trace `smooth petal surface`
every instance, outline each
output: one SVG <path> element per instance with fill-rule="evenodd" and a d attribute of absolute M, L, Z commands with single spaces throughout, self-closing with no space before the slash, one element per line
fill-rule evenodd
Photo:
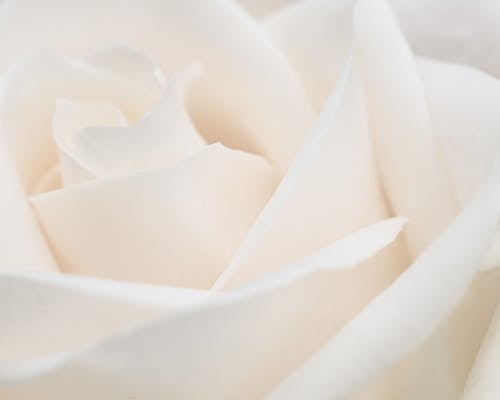
<path fill-rule="evenodd" d="M 117 107 L 131 120 L 135 120 L 151 109 L 157 99 L 155 93 L 151 93 L 136 83 L 113 76 L 106 72 L 81 62 L 71 62 L 47 53 L 41 53 L 15 67 L 3 76 L 0 91 L 2 102 L 0 114 L 5 133 L 2 144 L 10 154 L 11 159 L 26 192 L 30 193 L 39 178 L 57 162 L 57 149 L 52 136 L 53 115 L 57 98 L 64 98 L 79 102 L 107 102 Z"/>
<path fill-rule="evenodd" d="M 419 400 L 423 398 L 438 398 L 442 400 L 456 400 L 462 392 L 466 382 L 468 374 L 483 340 L 496 307 L 500 300 L 500 294 L 498 290 L 500 283 L 500 269 L 489 272 L 479 272 L 473 280 L 466 292 L 449 317 L 440 323 L 438 327 L 430 337 L 381 376 L 363 389 L 354 399 L 359 400 L 381 399 L 388 400 Z"/>
<path fill-rule="evenodd" d="M 378 185 L 364 106 L 363 94 L 357 67 L 354 62 L 346 65 L 344 76 L 323 111 L 316 128 L 247 236 L 227 269 L 216 283 L 216 289 L 227 289 L 239 286 L 280 268 L 284 265 L 300 258 L 363 226 L 388 216 Z M 377 259 L 377 266 L 372 268 L 379 268 L 381 283 L 405 266 L 405 250 L 396 246 L 383 258 Z"/>
<path fill-rule="evenodd" d="M 370 296 L 364 288 L 368 281 L 369 268 L 355 265 L 395 239 L 405 220 L 394 219 L 384 221 L 357 232 L 341 240 L 323 252 L 320 258 L 316 257 L 291 267 L 292 279 L 285 270 L 244 289 L 227 294 L 222 294 L 210 302 L 174 316 L 148 324 L 112 338 L 92 348 L 68 355 L 49 359 L 17 369 L 16 374 L 2 375 L 0 393 L 10 399 L 28 400 L 50 395 L 52 400 L 63 400 L 70 394 L 76 400 L 100 397 L 116 400 L 132 396 L 140 398 L 211 399 L 259 399 L 333 332 L 337 330 L 358 311 Z"/>
<path fill-rule="evenodd" d="M 390 10 L 384 1 L 374 0 L 361 1 L 357 4 L 355 25 L 356 56 L 359 61 L 367 96 L 367 101 L 371 125 L 374 130 L 374 141 L 377 152 L 377 159 L 390 203 L 397 214 L 407 216 L 411 221 L 405 231 L 408 247 L 412 256 L 416 256 L 447 226 L 459 209 L 451 181 L 435 137 L 429 114 L 423 85 L 418 75 L 415 60 L 402 36 L 396 21 Z"/>
<path fill-rule="evenodd" d="M 417 59 L 418 72 L 424 86 L 427 103 L 438 145 L 441 150 L 460 204 L 465 205 L 484 182 L 498 153 L 499 145 L 498 130 L 500 126 L 496 108 L 499 92 L 498 80 L 471 67 L 425 59 Z M 450 317 L 433 336 L 410 357 L 393 369 L 366 391 L 364 399 L 373 397 L 415 400 L 434 396 L 440 399 L 455 399 L 462 390 L 468 374 L 496 305 L 500 300 L 500 271 L 492 270 L 477 275 L 463 299 Z M 481 265 L 483 269 L 490 269 L 500 265 L 499 249 L 500 245 L 498 230 L 492 245 Z"/>
<path fill-rule="evenodd" d="M 120 106 L 123 110 L 131 115 L 144 113 L 154 103 L 154 97 L 143 89 L 90 67 L 68 63 L 51 55 L 41 54 L 21 64 L 2 76 L 0 82 L 0 159 L 1 209 L 0 245 L 2 250 L 0 256 L 0 266 L 5 267 L 23 266 L 29 268 L 55 270 L 57 267 L 40 232 L 26 198 L 27 194 L 35 194 L 47 189 L 53 189 L 60 186 L 59 174 L 55 165 L 57 160 L 57 149 L 51 134 L 53 112 L 57 97 L 67 97 L 80 101 L 109 101 Z"/>
<path fill-rule="evenodd" d="M 40 357 L 57 354 L 86 346 L 119 330 L 161 315 L 166 315 L 205 300 L 209 297 L 209 293 L 193 290 L 136 284 L 76 277 L 60 274 L 46 274 L 24 273 L 2 270 L 0 276 L 0 375 L 14 373 L 14 366 L 18 363 Z M 11 365 L 9 369 L 4 365 Z"/>
<path fill-rule="evenodd" d="M 500 397 L 500 386 L 499 371 L 498 367 L 500 363 L 500 306 L 498 306 L 483 344 L 477 358 L 468 380 L 466 388 L 464 392 L 463 400 L 493 400 Z"/>
<path fill-rule="evenodd" d="M 478 70 L 466 66 L 441 62 L 428 59 L 418 59 L 418 70 L 424 86 L 430 114 L 440 146 L 461 205 L 466 204 L 474 193 L 480 188 L 490 170 L 494 159 L 500 155 L 500 117 L 497 106 L 500 102 L 500 81 Z"/>
<path fill-rule="evenodd" d="M 285 7 L 290 4 L 296 3 L 298 0 L 238 0 L 238 2 L 249 12 L 254 16 L 258 18 L 270 13 L 278 10 Z"/>
<path fill-rule="evenodd" d="M 0 268 L 9 267 L 21 267 L 53 271 L 57 271 L 57 265 L 36 222 L 34 214 L 26 199 L 24 191 L 19 181 L 11 159 L 5 147 L 0 146 L 0 182 L 1 186 L 0 193 Z M 5 135 L 4 128 L 0 126 L 0 135 Z"/>
<path fill-rule="evenodd" d="M 303 0 L 278 10 L 265 18 L 262 23 L 280 49 L 285 53 L 288 59 L 298 71 L 310 97 L 313 101 L 317 109 L 321 109 L 323 104 L 341 75 L 347 58 L 352 47 L 352 29 L 354 0 L 342 0 L 338 1 L 324 0 Z"/>
<path fill-rule="evenodd" d="M 500 155 L 500 119 L 496 106 L 500 101 L 500 81 L 473 68 L 469 67 L 426 59 L 420 59 L 418 65 L 425 88 L 430 114 L 440 146 L 461 205 L 465 204 L 483 183 L 494 162 Z M 486 269 L 500 266 L 500 232 L 483 264 Z"/>
<path fill-rule="evenodd" d="M 115 125 L 122 126 L 126 125 L 126 119 L 122 112 L 110 103 L 100 102 L 89 102 L 85 103 L 72 101 L 65 99 L 57 99 L 55 107 L 52 128 L 53 137 L 58 147 L 59 160 L 64 186 L 83 182 L 95 178 L 93 171 L 83 165 L 81 161 L 78 157 L 72 144 L 71 137 L 77 131 L 87 126 L 100 125 L 111 126 Z"/>
<path fill-rule="evenodd" d="M 208 288 L 226 266 L 229 259 L 274 189 L 277 177 L 274 170 L 260 157 L 237 151 L 215 144 L 170 168 L 157 169 L 122 177 L 97 180 L 36 196 L 31 200 L 63 271 L 72 273 L 196 288 Z"/>
<path fill-rule="evenodd" d="M 447 229 L 392 285 L 378 296 L 319 351 L 311 357 L 276 389 L 269 398 L 276 399 L 311 399 L 351 398 L 373 379 L 413 350 L 435 331 L 438 326 L 461 300 L 474 277 L 480 263 L 494 236 L 500 215 L 500 169 L 497 168 L 494 175 L 484 188 Z"/>
<path fill-rule="evenodd" d="M 67 144 L 75 160 L 82 165 L 95 176 L 100 177 L 125 175 L 144 170 L 168 166 L 177 162 L 201 150 L 205 143 L 193 125 L 185 107 L 184 98 L 188 89 L 194 79 L 201 74 L 200 66 L 192 66 L 176 73 L 166 85 L 161 98 L 155 108 L 133 125 L 125 127 L 104 126 L 90 126 L 72 133 L 68 138 Z"/>
<path fill-rule="evenodd" d="M 90 64 L 99 69 L 107 71 L 115 76 L 119 76 L 127 81 L 131 81 L 146 88 L 150 92 L 158 92 L 165 87 L 165 77 L 160 67 L 156 64 L 145 53 L 126 45 L 116 45 L 101 47 L 92 50 L 82 58 L 83 62 Z"/>
<path fill-rule="evenodd" d="M 211 141 L 221 141 L 230 146 L 263 154 L 284 172 L 295 155 L 312 123 L 313 113 L 299 80 L 282 55 L 274 47 L 259 26 L 237 5 L 228 0 L 217 0 L 209 2 L 167 0 L 126 0 L 71 2 L 64 0 L 51 0 L 42 4 L 36 0 L 18 0 L 5 3 L 0 9 L 0 41 L 9 42 L 9 46 L 0 54 L 0 69 L 42 47 L 71 56 L 80 56 L 103 44 L 124 43 L 141 50 L 159 64 L 166 76 L 170 76 L 173 72 L 194 62 L 202 64 L 207 72 L 205 78 L 193 96 L 192 108 L 196 123 Z"/>
<path fill-rule="evenodd" d="M 40 178 L 35 186 L 31 191 L 31 195 L 35 195 L 41 193 L 58 189 L 62 187 L 63 183 L 61 169 L 58 163 L 51 168 Z"/>
<path fill-rule="evenodd" d="M 500 27 L 498 23 L 498 18 L 500 14 L 500 4 L 495 0 L 478 0 L 473 2 L 467 1 L 442 0 L 438 1 L 430 0 L 409 1 L 405 0 L 389 0 L 398 15 L 405 35 L 409 40 L 414 50 L 419 54 L 430 57 L 475 66 L 500 78 L 500 61 L 497 55 L 500 51 Z"/>

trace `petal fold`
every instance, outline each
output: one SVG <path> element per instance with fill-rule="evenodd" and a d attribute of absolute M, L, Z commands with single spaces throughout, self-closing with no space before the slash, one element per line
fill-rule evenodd
<path fill-rule="evenodd" d="M 314 130 L 271 199 L 242 243 L 229 266 L 218 280 L 215 289 L 227 289 L 237 287 L 278 269 L 288 263 L 304 257 L 343 236 L 361 227 L 389 216 L 379 185 L 373 156 L 361 82 L 355 61 L 346 63 L 344 74 L 326 105 Z M 405 249 L 395 245 L 384 257 L 376 260 L 377 266 L 390 275 L 405 266 Z"/>
<path fill-rule="evenodd" d="M 64 271 L 79 274 L 197 288 L 208 288 L 224 268 L 241 240 L 274 189 L 277 177 L 274 170 L 262 158 L 214 144 L 174 166 L 152 170 L 121 177 L 101 179 L 32 197 L 32 202 L 45 232 Z"/>
<path fill-rule="evenodd" d="M 124 43 L 145 53 L 159 66 L 167 77 L 187 65 L 198 62 L 205 67 L 206 76 L 196 90 L 191 103 L 196 125 L 207 135 L 209 142 L 221 141 L 229 146 L 261 154 L 268 158 L 284 172 L 300 147 L 314 119 L 313 109 L 296 74 L 283 56 L 273 45 L 258 23 L 233 2 L 228 0 L 217 0 L 201 3 L 196 0 L 130 0 L 125 4 L 120 0 L 99 1 L 95 0 L 73 3 L 62 0 L 50 0 L 42 5 L 38 0 L 19 0 L 5 3 L 0 9 L 0 41 L 10 43 L 0 56 L 0 70 L 42 48 L 70 57 L 79 57 L 105 44 Z"/>
<path fill-rule="evenodd" d="M 291 64 L 297 69 L 310 97 L 317 109 L 320 109 L 337 81 L 341 77 L 344 66 L 352 47 L 353 9 L 356 1 L 352 0 L 333 1 L 329 0 L 306 0 L 294 3 L 271 14 L 262 21 L 263 25 L 278 46 L 286 55 Z"/>
<path fill-rule="evenodd" d="M 438 239 L 388 288 L 379 295 L 320 350 L 312 356 L 269 395 L 269 399 L 310 399 L 351 398 L 373 379 L 400 360 L 430 336 L 461 300 L 479 268 L 480 262 L 494 237 L 500 212 L 500 168 L 496 168 L 492 177 L 472 201 Z"/>
<path fill-rule="evenodd" d="M 9 375 L 0 375 L 0 381 L 11 384 L 0 386 L 0 392 L 12 399 L 30 400 L 50 393 L 53 400 L 62 400 L 69 395 L 78 400 L 96 396 L 119 399 L 128 396 L 143 398 L 207 399 L 236 398 L 244 400 L 260 398 L 333 332 L 354 316 L 373 294 L 368 285 L 375 272 L 367 265 L 356 265 L 391 242 L 402 228 L 404 218 L 383 221 L 356 232 L 332 245 L 318 256 L 311 258 L 237 291 L 221 294 L 213 299 L 177 314 L 146 324 L 97 344 L 93 347 L 59 357 L 29 362 Z M 147 365 L 149 373 L 143 374 Z"/>
<path fill-rule="evenodd" d="M 189 307 L 208 298 L 209 294 L 205 292 L 186 289 L 145 285 L 70 276 L 59 274 L 26 272 L 2 270 L 0 276 L 0 374 L 10 373 L 2 367 L 7 364 L 12 365 L 25 361 L 78 349 L 133 325 Z"/>
<path fill-rule="evenodd" d="M 498 378 L 498 366 L 500 362 L 500 307 L 499 305 L 493 318 L 486 337 L 470 374 L 464 393 L 462 400 L 494 400 L 500 396 L 500 381 Z"/>
<path fill-rule="evenodd" d="M 416 62 L 400 31 L 395 18 L 385 2 L 381 0 L 361 0 L 357 6 L 355 16 L 356 57 L 359 62 L 365 88 L 371 125 L 374 131 L 374 141 L 377 152 L 377 159 L 388 198 L 396 214 L 407 216 L 411 221 L 405 230 L 405 236 L 411 256 L 415 257 L 444 230 L 459 210 L 457 199 L 431 123 L 423 84 L 418 74 Z"/>
<path fill-rule="evenodd" d="M 125 175 L 144 170 L 169 166 L 201 150 L 205 143 L 193 125 L 185 107 L 184 101 L 185 93 L 192 82 L 201 72 L 201 66 L 192 66 L 178 72 L 170 79 L 163 92 L 161 98 L 155 108 L 134 124 L 129 126 L 120 126 L 114 127 L 104 123 L 99 126 L 88 126 L 82 129 L 73 131 L 69 136 L 67 141 L 74 159 L 92 174 L 98 177 L 115 176 Z"/>

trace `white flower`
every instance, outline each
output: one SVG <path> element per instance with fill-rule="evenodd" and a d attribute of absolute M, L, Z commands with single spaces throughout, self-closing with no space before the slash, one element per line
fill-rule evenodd
<path fill-rule="evenodd" d="M 0 397 L 8 399 L 382 399 L 497 399 L 498 395 L 499 312 L 493 317 L 500 295 L 500 238 L 497 225 L 500 217 L 500 113 L 498 6 L 490 0 L 460 4 L 444 1 L 333 0 L 269 1 L 119 0 L 7 0 L 0 3 L 0 239 Z"/>

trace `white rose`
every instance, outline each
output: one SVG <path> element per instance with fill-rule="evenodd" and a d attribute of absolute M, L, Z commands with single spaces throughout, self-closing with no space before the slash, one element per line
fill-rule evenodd
<path fill-rule="evenodd" d="M 500 311 L 493 316 L 500 299 L 500 240 L 496 240 L 500 209 L 499 129 L 500 75 L 498 7 L 493 0 L 466 3 L 392 0 L 415 54 L 410 49 L 388 4 L 381 0 L 228 1 L 119 0 L 7 0 L 0 3 L 0 347 L 0 398 L 5 399 L 445 399 L 498 399 Z"/>

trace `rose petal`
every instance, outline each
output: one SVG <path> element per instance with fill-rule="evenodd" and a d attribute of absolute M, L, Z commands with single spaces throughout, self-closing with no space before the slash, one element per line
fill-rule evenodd
<path fill-rule="evenodd" d="M 479 71 L 469 67 L 426 59 L 419 59 L 418 64 L 419 70 L 425 89 L 430 115 L 455 187 L 461 204 L 465 204 L 484 182 L 486 176 L 491 167 L 494 158 L 500 154 L 500 137 L 498 133 L 500 126 L 500 117 L 496 106 L 500 101 L 500 81 Z"/>
<path fill-rule="evenodd" d="M 238 0 L 238 4 L 239 3 L 249 12 L 256 17 L 261 17 L 274 11 L 276 11 L 289 5 L 297 2 L 297 0 Z"/>
<path fill-rule="evenodd" d="M 500 59 L 496 56 L 500 51 L 500 27 L 498 23 L 500 12 L 500 4 L 495 0 L 482 0 L 457 2 L 453 0 L 442 0 L 438 1 L 430 0 L 409 1 L 403 0 L 390 0 L 401 21 L 402 27 L 406 36 L 417 53 L 430 57 L 466 64 L 480 68 L 500 78 Z"/>
<path fill-rule="evenodd" d="M 57 151 L 51 133 L 53 113 L 57 98 L 66 98 L 76 101 L 104 101 L 119 107 L 133 121 L 151 109 L 156 100 L 155 96 L 133 83 L 81 63 L 66 61 L 50 54 L 42 53 L 19 65 L 3 76 L 0 91 L 1 102 L 0 117 L 4 126 L 5 136 L 1 146 L 7 146 L 26 191 L 30 193 L 37 181 L 57 160 Z"/>
<path fill-rule="evenodd" d="M 302 257 L 361 227 L 388 216 L 378 185 L 364 106 L 364 100 L 356 64 L 347 64 L 345 75 L 325 107 L 313 135 L 303 149 L 238 250 L 230 265 L 216 283 L 216 288 L 233 288 L 251 281 Z M 404 252 L 394 247 L 393 252 L 376 261 L 381 275 L 391 275 L 405 264 Z"/>
<path fill-rule="evenodd" d="M 126 45 L 114 45 L 93 50 L 82 58 L 80 61 L 88 63 L 95 67 L 109 72 L 114 76 L 119 76 L 128 81 L 132 81 L 139 85 L 144 87 L 149 91 L 153 93 L 157 92 L 159 95 L 159 90 L 163 88 L 165 83 L 165 78 L 159 66 L 150 59 L 141 51 Z"/>
<path fill-rule="evenodd" d="M 0 268 L 7 266 L 11 268 L 20 267 L 53 271 L 57 270 L 57 265 L 36 222 L 35 217 L 29 205 L 12 164 L 11 156 L 5 147 L 0 146 L 0 250 Z M 6 136 L 2 126 L 0 129 L 0 139 Z"/>
<path fill-rule="evenodd" d="M 357 48 L 356 55 L 359 60 L 367 95 L 367 101 L 371 124 L 375 132 L 374 140 L 383 179 L 389 199 L 396 213 L 407 216 L 411 221 L 405 231 L 407 242 L 411 255 L 415 257 L 445 228 L 459 209 L 446 167 L 436 144 L 436 140 L 431 123 L 422 82 L 419 78 L 415 61 L 401 34 L 394 18 L 383 0 L 363 1 L 358 2 L 355 24 Z"/>
<path fill-rule="evenodd" d="M 2 363 L 17 362 L 80 348 L 119 330 L 161 315 L 166 315 L 205 300 L 210 294 L 193 290 L 152 286 L 94 279 L 87 279 L 58 274 L 37 274 L 1 270 L 0 276 L 0 358 Z"/>
<path fill-rule="evenodd" d="M 496 168 L 494 176 L 472 202 L 447 229 L 415 262 L 395 283 L 377 297 L 320 350 L 311 357 L 276 389 L 269 398 L 276 399 L 311 399 L 350 398 L 365 385 L 386 369 L 400 360 L 433 332 L 441 321 L 443 321 L 465 294 L 494 235 L 500 215 L 500 168 Z"/>
<path fill-rule="evenodd" d="M 473 369 L 471 373 L 463 396 L 463 400 L 493 400 L 499 398 L 500 394 L 500 381 L 498 378 L 498 367 L 500 360 L 500 306 L 498 306 L 487 335 L 482 346 Z"/>
<path fill-rule="evenodd" d="M 483 183 L 496 157 L 500 156 L 500 137 L 498 133 L 500 126 L 500 119 L 496 105 L 500 102 L 500 81 L 479 71 L 469 67 L 440 62 L 432 60 L 420 59 L 419 64 L 419 70 L 424 84 L 431 117 L 457 194 L 461 204 L 465 204 Z M 495 242 L 484 263 L 485 268 L 500 266 L 500 238 Z"/>
<path fill-rule="evenodd" d="M 115 125 L 122 126 L 126 125 L 126 119 L 122 112 L 111 104 L 103 102 L 86 102 L 88 103 L 75 102 L 64 99 L 57 99 L 55 107 L 52 129 L 54 138 L 59 150 L 59 157 L 62 173 L 63 181 L 65 186 L 90 180 L 95 178 L 93 171 L 86 166 L 82 165 L 82 161 L 78 156 L 71 139 L 74 132 L 86 126 L 99 125 L 111 126 Z"/>
<path fill-rule="evenodd" d="M 366 387 L 355 399 L 360 400 L 379 398 L 383 399 L 388 398 L 416 400 L 430 398 L 437 398 L 444 400 L 453 400 L 458 398 L 463 389 L 469 372 L 485 334 L 496 306 L 500 300 L 498 288 L 500 284 L 500 270 L 488 273 L 480 272 L 473 280 L 466 293 L 454 309 L 452 314 L 442 322 L 432 335 L 396 365 Z"/>
<path fill-rule="evenodd" d="M 489 323 L 495 311 L 495 307 L 500 301 L 500 270 L 496 269 L 491 271 L 478 273 L 461 302 L 455 309 L 446 324 L 446 345 L 445 349 L 448 353 L 450 374 L 451 378 L 462 391 L 469 372 L 488 328 Z"/>
<path fill-rule="evenodd" d="M 62 177 L 60 165 L 56 164 L 51 168 L 40 178 L 35 186 L 32 190 L 30 194 L 35 195 L 41 193 L 58 189 L 62 187 Z"/>
<path fill-rule="evenodd" d="M 0 10 L 0 41 L 10 44 L 0 53 L 0 69 L 40 48 L 44 48 L 72 56 L 80 56 L 105 43 L 126 43 L 143 51 L 159 64 L 166 76 L 187 65 L 198 62 L 206 67 L 206 77 L 193 96 L 193 110 L 196 122 L 208 136 L 209 141 L 221 141 L 230 146 L 263 154 L 284 171 L 300 146 L 313 120 L 314 114 L 300 82 L 282 54 L 274 48 L 258 24 L 231 1 L 217 0 L 209 2 L 167 0 L 131 0 L 125 6 L 121 0 L 72 2 L 61 0 L 48 0 L 42 4 L 35 0 L 19 0 L 6 3 Z"/>
<path fill-rule="evenodd" d="M 0 393 L 15 399 L 29 400 L 50 393 L 53 400 L 65 399 L 69 393 L 76 400 L 92 397 L 123 398 L 134 396 L 139 398 L 212 399 L 255 399 L 261 397 L 327 337 L 355 314 L 367 299 L 360 297 L 368 296 L 364 286 L 369 285 L 369 268 L 353 266 L 392 241 L 401 228 L 403 219 L 396 219 L 382 222 L 353 234 L 333 245 L 323 256 L 327 255 L 328 259 L 320 259 L 320 266 L 331 265 L 332 269 L 318 271 L 315 264 L 307 261 L 300 265 L 308 270 L 298 275 L 296 268 L 292 268 L 293 279 L 289 279 L 286 271 L 231 294 L 225 294 L 191 311 L 138 328 L 85 351 L 28 364 L 11 374 L 1 374 L 2 382 L 10 381 L 13 385 L 2 387 Z M 332 305 L 329 310 L 324 308 L 325 303 Z"/>
<path fill-rule="evenodd" d="M 31 199 L 63 270 L 73 273 L 197 288 L 208 288 L 225 267 L 235 249 L 274 189 L 276 182 L 276 175 L 267 162 L 256 156 L 227 149 L 220 145 L 212 145 L 173 167 L 153 170 L 118 178 L 102 179 L 36 196 Z"/>
<path fill-rule="evenodd" d="M 53 270 L 57 268 L 37 226 L 25 197 L 28 194 L 34 194 L 58 185 L 56 168 L 57 152 L 51 132 L 53 110 L 58 97 L 68 97 L 80 101 L 109 101 L 121 107 L 132 119 L 142 114 L 155 102 L 155 97 L 133 83 L 127 82 L 91 67 L 76 63 L 69 63 L 48 54 L 41 54 L 21 64 L 2 76 L 0 83 L 0 119 L 2 123 L 0 141 L 1 153 L 0 158 L 2 172 L 0 182 L 2 187 L 0 244 L 2 249 L 0 256 L 0 265 L 10 267 L 20 266 Z"/>
<path fill-rule="evenodd" d="M 201 72 L 197 65 L 180 71 L 174 75 L 166 86 L 158 105 L 149 113 L 135 124 L 125 127 L 97 126 L 89 127 L 73 132 L 68 138 L 68 144 L 75 159 L 94 175 L 100 177 L 125 175 L 139 171 L 167 166 L 175 163 L 197 152 L 206 144 L 193 126 L 184 104 L 185 93 L 192 82 Z"/>
<path fill-rule="evenodd" d="M 472 68 L 420 58 L 418 62 L 419 72 L 424 84 L 430 114 L 441 149 L 461 204 L 464 205 L 483 183 L 497 154 L 499 121 L 495 107 L 499 91 L 498 81 Z M 441 399 L 456 398 L 461 391 L 496 304 L 500 301 L 500 270 L 478 274 L 465 296 L 448 320 L 442 325 L 438 332 L 401 365 L 394 368 L 364 393 L 367 399 L 375 396 L 375 390 L 383 390 L 382 399 L 391 396 L 398 398 L 424 398 L 435 397 Z M 498 230 L 493 243 L 482 265 L 483 269 L 500 266 Z"/>
<path fill-rule="evenodd" d="M 332 1 L 328 0 L 307 0 L 297 2 L 270 15 L 263 20 L 263 25 L 270 34 L 275 42 L 286 55 L 291 63 L 296 67 L 307 90 L 317 109 L 320 109 L 342 73 L 347 58 L 352 46 L 352 14 L 355 1 L 351 0 Z"/>

